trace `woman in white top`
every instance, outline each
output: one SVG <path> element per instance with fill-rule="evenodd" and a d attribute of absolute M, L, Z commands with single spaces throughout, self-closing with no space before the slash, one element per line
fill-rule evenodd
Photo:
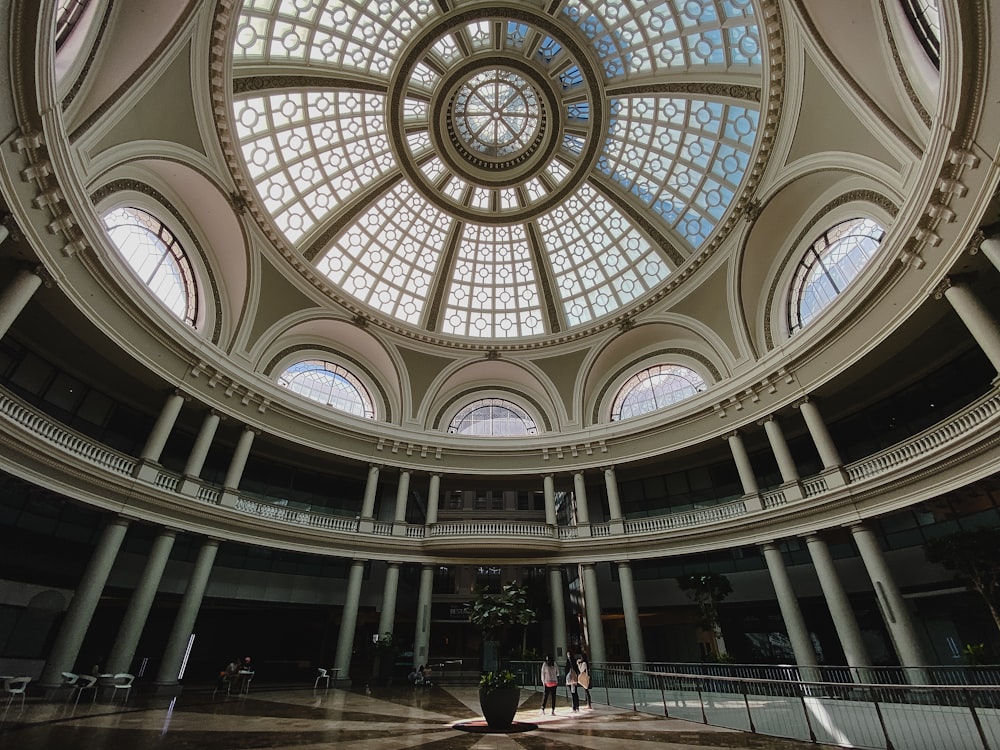
<path fill-rule="evenodd" d="M 591 695 L 590 691 L 591 683 L 591 675 L 589 672 L 589 663 L 585 652 L 581 652 L 577 662 L 577 670 L 579 674 L 578 680 L 579 686 L 585 688 L 586 708 L 592 709 Z"/>
<path fill-rule="evenodd" d="M 558 683 L 558 670 L 551 655 L 547 655 L 541 667 L 541 679 L 544 689 L 542 708 L 542 713 L 544 713 L 550 696 L 551 696 L 551 714 L 555 716 L 556 700 L 556 694 Z"/>

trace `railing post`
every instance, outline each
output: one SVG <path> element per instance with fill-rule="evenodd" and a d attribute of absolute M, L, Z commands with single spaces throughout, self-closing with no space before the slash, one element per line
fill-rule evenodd
<path fill-rule="evenodd" d="M 702 686 L 702 680 L 696 680 L 696 686 L 698 694 L 703 724 L 708 724 L 707 715 L 705 709 Z"/>
<path fill-rule="evenodd" d="M 749 705 L 747 685 L 745 680 L 741 680 L 740 683 L 745 705 L 747 712 L 750 731 L 756 733 L 755 725 L 752 716 L 751 710 Z"/>
<path fill-rule="evenodd" d="M 794 683 L 798 692 L 809 734 L 809 738 L 812 743 L 817 743 L 817 738 L 813 729 L 805 699 L 805 691 L 803 688 L 803 683 L 800 681 Z"/>
<path fill-rule="evenodd" d="M 629 669 L 629 676 L 630 688 L 632 699 L 633 707 L 633 711 L 638 711 L 635 696 L 635 672 L 630 662 Z"/>
<path fill-rule="evenodd" d="M 982 746 L 983 750 L 990 750 L 989 744 L 979 717 L 976 711 L 972 693 L 970 690 L 964 690 L 973 721 L 976 727 Z"/>
<path fill-rule="evenodd" d="M 663 707 L 664 713 L 664 718 L 670 718 L 669 713 L 667 707 L 665 696 L 666 682 L 666 677 L 660 674 L 659 679 L 661 687 L 661 699 Z"/>
<path fill-rule="evenodd" d="M 890 738 L 878 700 L 874 698 L 876 694 L 873 689 L 873 698 L 872 702 L 876 712 L 879 722 L 881 728 L 886 741 L 886 750 L 895 750 L 894 746 Z"/>

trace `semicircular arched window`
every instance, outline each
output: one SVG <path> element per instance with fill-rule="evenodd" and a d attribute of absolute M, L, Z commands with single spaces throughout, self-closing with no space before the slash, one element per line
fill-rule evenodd
<path fill-rule="evenodd" d="M 806 325 L 854 280 L 878 249 L 885 234 L 884 228 L 876 221 L 866 218 L 854 218 L 839 223 L 827 230 L 810 245 L 799 262 L 791 283 L 787 305 L 789 332 L 794 333 Z"/>
<path fill-rule="evenodd" d="M 368 419 L 375 419 L 375 412 L 371 395 L 361 381 L 351 372 L 342 366 L 322 360 L 309 360 L 296 363 L 287 368 L 277 379 L 278 384 L 297 394 L 335 409 Z"/>
<path fill-rule="evenodd" d="M 634 417 L 661 409 L 693 396 L 707 387 L 703 378 L 696 372 L 688 367 L 664 364 L 652 366 L 635 374 L 626 381 L 619 390 L 613 402 L 611 413 L 612 422 Z"/>
<path fill-rule="evenodd" d="M 523 408 L 508 400 L 496 398 L 485 398 L 468 404 L 458 411 L 449 425 L 448 432 L 465 435 L 499 437 L 510 437 L 537 434 L 537 427 L 533 419 Z"/>
<path fill-rule="evenodd" d="M 187 255 L 174 234 L 161 220 L 144 210 L 133 207 L 118 207 L 102 216 L 106 229 L 115 246 L 132 270 L 154 295 L 174 314 L 189 325 L 194 326 L 197 319 L 197 291 L 193 269 Z"/>
<path fill-rule="evenodd" d="M 56 27 L 56 48 L 61 48 L 78 23 L 90 0 L 59 0 L 57 7 L 55 19 Z"/>

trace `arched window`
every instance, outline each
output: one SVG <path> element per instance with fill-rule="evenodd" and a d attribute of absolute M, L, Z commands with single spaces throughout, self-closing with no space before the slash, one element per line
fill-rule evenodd
<path fill-rule="evenodd" d="M 840 223 L 827 230 L 811 244 L 800 261 L 792 280 L 788 301 L 788 320 L 790 333 L 794 333 L 803 327 L 849 285 L 876 252 L 885 234 L 884 228 L 875 221 L 865 218 L 854 218 Z"/>
<path fill-rule="evenodd" d="M 619 421 L 661 409 L 697 394 L 706 389 L 706 383 L 700 375 L 691 369 L 680 365 L 668 365 L 664 364 L 650 367 L 637 373 L 627 380 L 619 390 L 612 405 L 611 416 L 612 421 Z"/>
<path fill-rule="evenodd" d="M 194 326 L 197 319 L 197 292 L 193 270 L 187 255 L 174 234 L 156 217 L 144 210 L 132 207 L 119 207 L 106 213 L 103 219 L 109 235 L 122 256 L 139 278 L 162 303 L 188 325 Z"/>
<path fill-rule="evenodd" d="M 59 0 L 57 7 L 56 18 L 56 49 L 60 48 L 75 28 L 90 0 Z"/>
<path fill-rule="evenodd" d="M 355 375 L 342 366 L 319 360 L 308 360 L 291 365 L 277 379 L 278 384 L 297 394 L 338 410 L 369 419 L 375 419 L 373 401 L 367 389 Z"/>
<path fill-rule="evenodd" d="M 941 31 L 939 0 L 902 0 L 902 6 L 915 33 L 926 53 L 935 66 L 939 66 Z"/>
<path fill-rule="evenodd" d="M 537 433 L 537 427 L 531 416 L 523 409 L 514 403 L 503 399 L 489 398 L 478 400 L 467 405 L 458 411 L 448 427 L 448 432 L 466 435 L 501 437 L 519 436 Z"/>

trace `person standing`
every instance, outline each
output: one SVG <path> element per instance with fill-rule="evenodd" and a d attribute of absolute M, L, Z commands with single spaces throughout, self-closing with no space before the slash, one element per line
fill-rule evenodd
<path fill-rule="evenodd" d="M 551 655 L 546 655 L 541 668 L 541 680 L 543 685 L 544 691 L 542 706 L 542 713 L 544 713 L 550 697 L 551 697 L 551 715 L 555 716 L 556 700 L 556 695 L 558 684 L 558 670 Z"/>
<path fill-rule="evenodd" d="M 578 685 L 584 688 L 585 693 L 587 708 L 592 710 L 592 705 L 590 689 L 592 680 L 589 668 L 589 663 L 585 652 L 581 652 L 577 661 Z"/>
<path fill-rule="evenodd" d="M 578 678 L 579 676 L 577 662 L 572 651 L 568 651 L 566 665 L 566 683 L 569 690 L 572 703 L 572 712 L 579 712 Z"/>

